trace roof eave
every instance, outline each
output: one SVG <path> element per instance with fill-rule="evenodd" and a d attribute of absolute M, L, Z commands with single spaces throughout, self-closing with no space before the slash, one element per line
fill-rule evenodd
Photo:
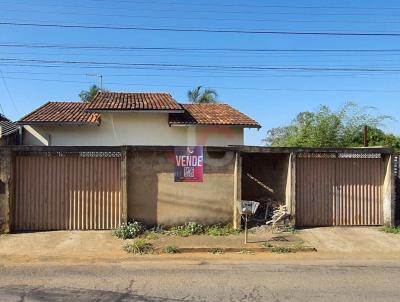
<path fill-rule="evenodd" d="M 188 127 L 193 126 L 218 127 L 229 127 L 248 128 L 255 128 L 259 129 L 262 127 L 259 125 L 253 125 L 235 124 L 211 124 L 193 123 L 177 123 L 171 122 L 168 124 L 172 127 Z"/>
<path fill-rule="evenodd" d="M 184 113 L 185 111 L 186 110 L 178 109 L 99 109 L 93 108 L 95 109 L 86 109 L 83 111 L 88 112 L 110 113 L 119 112 L 131 112 L 129 113 L 136 112 L 157 113 Z"/>
<path fill-rule="evenodd" d="M 83 125 L 94 126 L 98 126 L 100 125 L 100 121 L 98 122 L 74 122 L 56 121 L 44 121 L 28 122 L 20 121 L 16 123 L 19 125 L 74 125 L 78 126 Z"/>

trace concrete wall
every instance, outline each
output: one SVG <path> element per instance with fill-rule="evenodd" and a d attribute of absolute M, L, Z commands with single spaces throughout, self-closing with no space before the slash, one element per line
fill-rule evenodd
<path fill-rule="evenodd" d="M 222 146 L 243 144 L 243 128 L 215 127 L 209 127 L 205 126 L 197 127 L 170 127 L 168 124 L 168 113 L 138 113 L 121 112 L 117 113 L 101 113 L 101 126 L 80 125 L 27 126 L 24 127 L 23 145 L 73 146 L 109 146 L 132 145 L 158 145 L 162 146 L 189 145 Z"/>
<path fill-rule="evenodd" d="M 151 225 L 157 224 L 166 225 L 182 224 L 191 221 L 196 221 L 204 224 L 223 223 L 232 223 L 233 219 L 235 192 L 236 187 L 235 180 L 235 156 L 234 152 L 213 153 L 205 151 L 204 182 L 200 183 L 174 183 L 174 157 L 172 148 L 170 152 L 146 151 L 134 151 L 128 152 L 128 183 L 127 187 L 128 197 L 128 218 L 139 220 Z"/>
<path fill-rule="evenodd" d="M 11 219 L 12 207 L 13 193 L 12 170 L 12 154 L 10 150 L 6 149 L 1 149 L 0 152 L 0 233 L 6 233 L 10 232 L 11 226 Z"/>
<path fill-rule="evenodd" d="M 389 226 L 393 226 L 395 223 L 395 181 L 394 174 L 393 155 L 383 155 L 383 162 L 384 162 L 382 174 L 383 174 L 382 199 L 383 197 L 383 221 L 384 225 Z"/>
<path fill-rule="evenodd" d="M 254 153 L 252 154 L 244 154 L 242 162 L 242 198 L 249 200 L 257 200 L 264 197 L 272 198 L 278 201 L 282 204 L 285 204 L 286 200 L 286 195 L 289 194 L 289 181 L 288 177 L 289 173 L 289 154 L 270 154 Z M 245 174 L 249 173 L 265 185 L 270 189 L 266 189 Z"/>

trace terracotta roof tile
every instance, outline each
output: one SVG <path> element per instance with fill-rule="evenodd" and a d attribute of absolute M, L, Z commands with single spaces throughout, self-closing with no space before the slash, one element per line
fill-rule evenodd
<path fill-rule="evenodd" d="M 260 124 L 246 115 L 233 108 L 227 104 L 180 104 L 185 110 L 185 114 L 170 114 L 169 121 L 169 125 L 180 124 L 188 124 L 211 125 L 224 125 L 247 126 L 252 127 L 261 128 Z"/>
<path fill-rule="evenodd" d="M 164 93 L 133 93 L 111 92 L 99 92 L 94 99 L 90 104 L 87 110 L 94 111 L 123 110 L 182 110 L 181 106 L 174 100 L 170 94 Z"/>
<path fill-rule="evenodd" d="M 30 124 L 53 123 L 61 123 L 84 124 L 91 124 L 96 123 L 97 125 L 100 121 L 100 114 L 87 112 L 85 110 L 91 103 L 77 102 L 49 102 L 19 120 L 18 124 Z"/>

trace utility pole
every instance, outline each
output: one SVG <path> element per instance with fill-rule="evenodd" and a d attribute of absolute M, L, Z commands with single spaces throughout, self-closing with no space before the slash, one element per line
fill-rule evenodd
<path fill-rule="evenodd" d="M 363 130 L 364 136 L 364 147 L 368 147 L 369 146 L 368 135 L 368 127 L 366 124 L 364 127 L 364 132 Z"/>

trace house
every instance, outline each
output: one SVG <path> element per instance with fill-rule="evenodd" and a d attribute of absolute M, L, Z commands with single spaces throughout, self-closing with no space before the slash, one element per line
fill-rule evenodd
<path fill-rule="evenodd" d="M 7 118 L 4 115 L 0 114 L 0 145 L 17 145 L 19 142 L 19 133 L 20 127 L 15 123 L 11 121 Z"/>
<path fill-rule="evenodd" d="M 176 102 L 170 94 L 164 93 L 133 93 L 99 92 L 91 103 L 76 102 L 49 102 L 22 118 L 18 123 L 24 126 L 23 145 L 64 146 L 106 146 L 129 145 L 154 145 L 165 146 L 188 145 L 219 146 L 242 145 L 244 141 L 244 128 L 261 128 L 259 123 L 227 104 L 181 104 Z"/>

